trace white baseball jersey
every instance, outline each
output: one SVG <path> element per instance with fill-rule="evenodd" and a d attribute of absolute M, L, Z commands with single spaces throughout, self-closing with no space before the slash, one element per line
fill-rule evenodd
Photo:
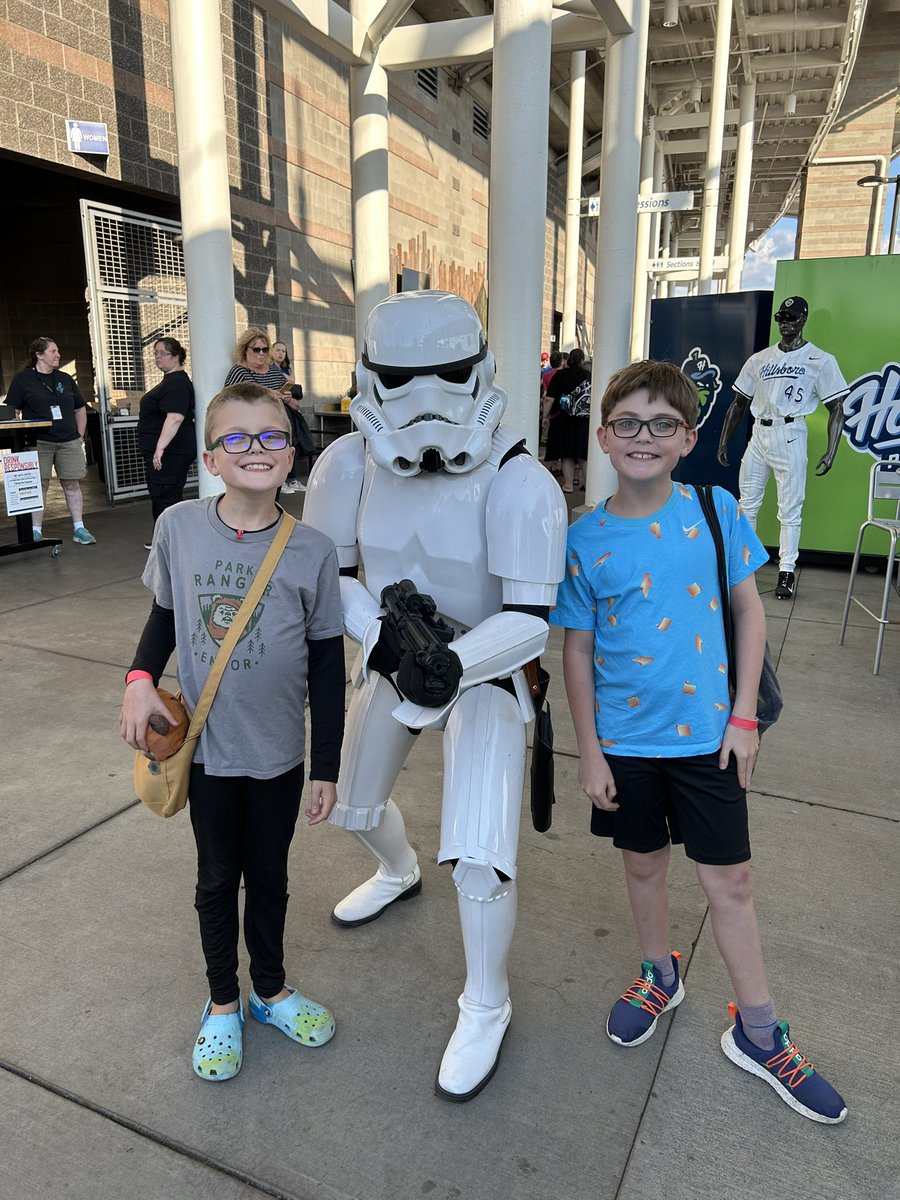
<path fill-rule="evenodd" d="M 804 416 L 814 412 L 819 403 L 824 403 L 848 391 L 848 386 L 834 356 L 808 342 L 798 349 L 784 352 L 776 343 L 752 355 L 743 366 L 734 384 L 734 390 L 751 399 L 751 412 L 755 418 L 769 418 L 789 416 Z"/>

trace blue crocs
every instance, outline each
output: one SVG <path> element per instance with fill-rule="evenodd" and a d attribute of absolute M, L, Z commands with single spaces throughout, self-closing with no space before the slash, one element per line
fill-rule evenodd
<path fill-rule="evenodd" d="M 202 1014 L 200 1030 L 192 1052 L 192 1063 L 195 1073 L 202 1078 L 211 1081 L 222 1081 L 234 1077 L 240 1070 L 242 1063 L 242 1031 L 244 1020 L 243 1005 L 239 1002 L 239 1011 L 232 1014 L 211 1014 L 211 998 L 207 1003 Z"/>
<path fill-rule="evenodd" d="M 738 1008 L 733 1002 L 727 1008 L 735 1023 L 722 1035 L 721 1045 L 726 1056 L 739 1067 L 765 1080 L 790 1107 L 809 1119 L 821 1123 L 838 1124 L 847 1116 L 847 1107 L 841 1096 L 815 1069 L 812 1063 L 802 1055 L 791 1039 L 788 1023 L 780 1019 L 776 1024 L 773 1049 L 762 1050 L 746 1037 Z"/>
<path fill-rule="evenodd" d="M 336 1031 L 333 1015 L 325 1008 L 308 999 L 293 988 L 286 987 L 290 995 L 284 999 L 272 1005 L 264 1003 L 252 988 L 249 997 L 249 1011 L 251 1016 L 260 1023 L 273 1025 L 294 1041 L 309 1047 L 319 1047 L 330 1041 Z"/>
<path fill-rule="evenodd" d="M 641 974 L 613 1006 L 607 1021 L 607 1032 L 612 1041 L 624 1046 L 636 1046 L 647 1040 L 655 1030 L 659 1016 L 680 1004 L 685 993 L 680 977 L 679 966 L 680 953 L 672 952 L 672 961 L 676 977 L 669 988 L 663 986 L 659 973 L 649 961 L 641 963 Z"/>

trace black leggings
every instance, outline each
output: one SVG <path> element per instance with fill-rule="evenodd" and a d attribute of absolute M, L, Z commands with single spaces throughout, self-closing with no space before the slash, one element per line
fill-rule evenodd
<path fill-rule="evenodd" d="M 195 901 L 212 1002 L 228 1005 L 241 995 L 238 979 L 239 888 L 242 876 L 245 884 L 244 938 L 250 959 L 250 976 L 257 994 L 268 999 L 284 987 L 283 937 L 288 896 L 287 859 L 300 807 L 304 774 L 303 763 L 276 778 L 261 780 L 245 777 L 207 777 L 203 764 L 193 764 L 190 772 L 190 815 L 198 852 L 198 877 Z"/>

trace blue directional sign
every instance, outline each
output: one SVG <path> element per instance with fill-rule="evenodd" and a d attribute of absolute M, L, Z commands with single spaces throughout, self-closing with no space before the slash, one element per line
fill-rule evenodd
<path fill-rule="evenodd" d="M 108 127 L 106 123 L 74 120 L 66 120 L 67 144 L 70 151 L 76 154 L 109 155 Z"/>

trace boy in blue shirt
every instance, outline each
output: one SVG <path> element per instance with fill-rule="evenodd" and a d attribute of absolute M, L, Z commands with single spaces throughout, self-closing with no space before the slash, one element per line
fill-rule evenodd
<path fill-rule="evenodd" d="M 766 1080 L 791 1107 L 814 1121 L 837 1124 L 847 1115 L 844 1101 L 793 1045 L 787 1023 L 778 1019 L 768 990 L 752 894 L 746 794 L 759 748 L 755 706 L 765 643 L 765 618 L 753 575 L 768 557 L 732 495 L 717 487 L 714 495 L 725 544 L 735 638 L 736 693 L 730 697 L 715 548 L 694 489 L 672 482 L 671 472 L 696 444 L 697 393 L 692 381 L 671 363 L 642 361 L 613 375 L 602 401 L 598 441 L 618 473 L 617 492 L 569 528 L 566 572 L 550 622 L 565 628 L 564 677 L 580 756 L 579 783 L 593 804 L 591 830 L 622 850 L 629 899 L 643 957 L 640 975 L 613 1006 L 606 1025 L 610 1038 L 622 1046 L 637 1046 L 653 1035 L 659 1017 L 684 999 L 677 953 L 670 948 L 666 878 L 671 844 L 682 842 L 708 900 L 714 934 L 738 1001 L 728 1007 L 735 1023 L 722 1036 L 722 1049 L 734 1063 Z"/>

